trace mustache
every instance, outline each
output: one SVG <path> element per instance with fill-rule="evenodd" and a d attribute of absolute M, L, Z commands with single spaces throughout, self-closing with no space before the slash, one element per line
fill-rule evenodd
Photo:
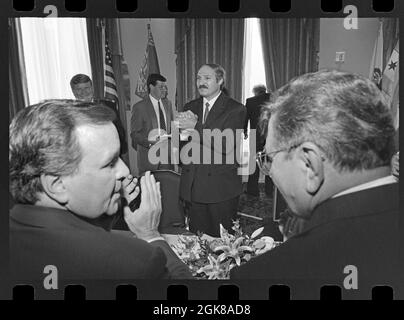
<path fill-rule="evenodd" d="M 201 89 L 204 88 L 208 89 L 208 87 L 204 85 L 201 85 L 197 88 Z"/>

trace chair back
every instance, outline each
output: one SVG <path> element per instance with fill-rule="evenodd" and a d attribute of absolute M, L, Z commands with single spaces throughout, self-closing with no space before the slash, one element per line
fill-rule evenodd
<path fill-rule="evenodd" d="M 180 200 L 179 194 L 180 182 L 180 174 L 174 171 L 168 170 L 157 170 L 152 172 L 157 182 L 160 182 L 160 187 L 162 199 L 162 213 L 160 218 L 159 231 L 160 233 L 171 234 L 177 234 L 185 231 L 185 223 L 184 208 Z"/>

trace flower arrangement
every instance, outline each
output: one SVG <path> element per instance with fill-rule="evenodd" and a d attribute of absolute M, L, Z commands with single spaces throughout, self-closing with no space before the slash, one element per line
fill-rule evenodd
<path fill-rule="evenodd" d="M 220 224 L 220 238 L 213 238 L 200 233 L 195 236 L 190 236 L 180 235 L 177 244 L 170 245 L 183 262 L 188 265 L 192 273 L 196 278 L 207 279 L 229 279 L 230 275 L 230 271 L 233 267 L 238 266 L 248 261 L 252 258 L 274 248 L 280 242 L 275 242 L 273 238 L 266 236 L 257 238 L 262 232 L 264 228 L 262 227 L 254 231 L 250 236 L 243 233 L 238 220 L 233 222 L 233 228 L 234 234 L 231 234 Z"/>

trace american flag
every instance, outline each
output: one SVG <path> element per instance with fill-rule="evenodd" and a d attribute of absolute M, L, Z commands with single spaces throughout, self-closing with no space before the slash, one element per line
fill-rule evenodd
<path fill-rule="evenodd" d="M 118 97 L 116 83 L 113 69 L 112 64 L 112 58 L 111 51 L 109 47 L 108 41 L 109 40 L 105 39 L 105 49 L 104 70 L 104 85 L 105 99 L 111 100 L 114 101 L 118 101 Z"/>
<path fill-rule="evenodd" d="M 148 95 L 147 84 L 147 78 L 149 74 L 156 73 L 160 73 L 159 65 L 158 60 L 156 49 L 151 30 L 150 24 L 147 24 L 148 34 L 148 40 L 144 57 L 139 73 L 139 77 L 137 83 L 135 93 L 138 97 L 144 98 Z"/>

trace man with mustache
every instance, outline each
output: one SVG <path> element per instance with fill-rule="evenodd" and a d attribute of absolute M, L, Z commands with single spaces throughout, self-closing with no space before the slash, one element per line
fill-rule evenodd
<path fill-rule="evenodd" d="M 220 235 L 219 227 L 220 223 L 231 232 L 232 220 L 236 218 L 239 196 L 242 191 L 242 180 L 238 173 L 238 166 L 236 154 L 236 143 L 240 143 L 240 138 L 236 134 L 236 129 L 243 129 L 246 112 L 245 107 L 222 92 L 225 82 L 225 70 L 219 64 L 205 64 L 199 70 L 197 76 L 197 87 L 201 97 L 188 103 L 184 107 L 185 116 L 179 118 L 179 129 L 194 130 L 200 138 L 199 142 L 192 139 L 182 148 L 181 159 L 189 143 L 200 149 L 200 160 L 185 164 L 183 161 L 180 188 L 180 195 L 189 205 L 189 215 L 190 231 L 195 232 L 200 231 L 216 237 Z M 214 129 L 220 133 L 226 130 L 231 131 L 233 141 L 228 142 L 226 138 L 208 138 L 203 132 L 212 133 Z M 222 160 L 218 163 L 214 162 L 214 156 L 218 156 Z M 222 143 L 221 145 L 217 143 L 219 139 Z M 232 159 L 228 163 L 227 158 Z"/>

